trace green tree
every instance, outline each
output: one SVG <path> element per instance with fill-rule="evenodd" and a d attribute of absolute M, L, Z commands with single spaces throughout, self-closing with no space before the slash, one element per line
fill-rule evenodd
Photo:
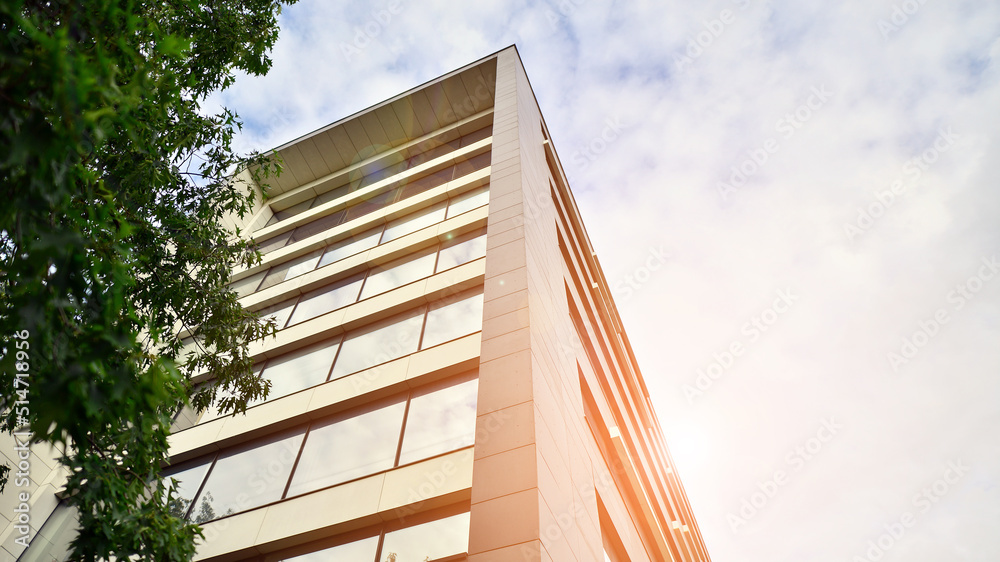
<path fill-rule="evenodd" d="M 209 94 L 232 84 L 238 71 L 259 76 L 270 68 L 268 53 L 277 38 L 280 7 L 295 0 L 0 0 L 0 323 L 2 346 L 3 429 L 10 431 L 27 423 L 36 442 L 50 442 L 64 452 L 60 460 L 70 470 L 67 501 L 78 509 L 81 530 L 73 545 L 73 559 L 190 560 L 200 528 L 171 514 L 176 490 L 160 478 L 172 416 L 185 403 L 201 408 L 217 399 L 223 411 L 241 411 L 248 401 L 265 397 L 269 384 L 253 375 L 246 344 L 274 332 L 274 326 L 243 310 L 226 284 L 232 267 L 261 259 L 252 243 L 222 227 L 221 216 L 246 216 L 254 201 L 250 186 L 231 181 L 237 172 L 249 170 L 260 185 L 279 168 L 266 154 L 235 155 L 231 143 L 240 122 L 234 113 L 206 114 L 200 107 Z M 194 330 L 201 344 L 197 352 L 182 358 L 178 327 Z M 192 372 L 211 371 L 218 384 L 196 388 L 189 383 Z"/>

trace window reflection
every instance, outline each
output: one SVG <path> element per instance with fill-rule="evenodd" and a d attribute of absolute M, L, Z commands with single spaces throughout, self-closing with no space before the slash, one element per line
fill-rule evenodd
<path fill-rule="evenodd" d="M 356 180 L 353 182 L 344 184 L 317 196 L 311 208 L 315 208 L 346 195 L 358 188 L 360 184 L 360 180 Z"/>
<path fill-rule="evenodd" d="M 446 212 L 446 203 L 440 203 L 422 211 L 406 216 L 390 223 L 386 228 L 382 236 L 381 243 L 385 243 L 389 241 L 438 223 L 444 220 Z"/>
<path fill-rule="evenodd" d="M 464 193 L 451 201 L 449 207 L 446 218 L 451 218 L 457 215 L 479 207 L 488 204 L 489 200 L 489 190 L 487 185 Z"/>
<path fill-rule="evenodd" d="M 473 379 L 457 384 L 451 381 L 428 388 L 412 398 L 409 407 L 400 455 L 399 464 L 402 465 L 474 444 L 478 379 Z"/>
<path fill-rule="evenodd" d="M 273 383 L 267 400 L 275 399 L 319 384 L 325 381 L 339 346 L 339 340 L 334 340 L 285 354 L 267 362 L 262 375 Z"/>
<path fill-rule="evenodd" d="M 276 438 L 262 444 L 255 444 L 254 448 L 230 453 L 218 459 L 197 501 L 198 509 L 190 515 L 191 520 L 200 523 L 263 505 L 280 499 L 305 431 L 299 430 L 293 435 Z"/>
<path fill-rule="evenodd" d="M 322 252 L 322 250 L 318 250 L 271 268 L 258 289 L 260 291 L 277 284 L 285 280 L 293 278 L 313 270 L 316 266 Z"/>
<path fill-rule="evenodd" d="M 371 411 L 343 419 L 314 426 L 309 433 L 288 492 L 289 497 L 389 469 L 393 467 L 406 405 L 405 395 L 390 403 Z"/>
<path fill-rule="evenodd" d="M 230 284 L 231 288 L 241 297 L 254 293 L 305 273 L 313 269 L 327 265 L 395 239 L 441 222 L 446 219 L 487 204 L 489 199 L 489 187 L 484 186 L 462 194 L 448 203 L 441 203 L 393 221 L 386 228 L 378 227 L 361 234 L 338 242 L 323 250 L 319 250 L 282 264 L 275 265 L 268 270 Z M 260 244 L 263 252 L 304 239 L 315 234 L 327 231 L 341 223 L 386 205 L 395 197 L 393 190 L 376 196 L 360 205 L 357 210 L 350 209 L 346 212 L 351 215 L 342 220 L 345 210 L 335 213 L 301 226 L 288 233 L 281 234 Z"/>
<path fill-rule="evenodd" d="M 188 462 L 166 470 L 164 478 L 174 477 L 178 482 L 177 498 L 170 507 L 174 514 L 200 523 L 372 474 L 473 445 L 474 441 L 478 382 L 474 374 L 468 374 L 386 399 L 303 427 Z M 280 363 L 284 367 L 295 364 L 304 365 L 304 357 L 316 358 L 318 350 L 308 350 Z"/>
<path fill-rule="evenodd" d="M 366 199 L 349 207 L 344 222 L 356 219 L 383 208 L 394 202 L 399 191 L 399 188 L 394 188 L 387 191 L 373 195 Z"/>
<path fill-rule="evenodd" d="M 472 132 L 462 137 L 462 141 L 461 146 L 464 147 L 468 146 L 483 139 L 490 137 L 492 134 L 492 124 Z"/>
<path fill-rule="evenodd" d="M 420 307 L 395 317 L 349 333 L 342 343 L 336 339 L 268 360 L 262 375 L 272 383 L 267 400 L 275 399 L 322 383 L 329 379 L 333 380 L 481 330 L 483 309 L 483 295 L 480 288 L 433 304 L 428 309 Z M 358 297 L 362 277 L 360 275 L 305 295 L 288 322 L 292 325 L 354 302 Z M 364 298 L 429 275 L 436 253 L 429 253 L 417 259 L 400 263 L 369 277 L 360 296 Z M 473 258 L 485 244 L 485 235 L 463 241 L 441 251 L 439 262 L 449 265 Z M 290 305 L 287 301 L 262 312 L 263 316 L 273 309 L 280 328 L 281 317 L 288 314 Z M 201 417 L 198 423 L 204 423 L 220 416 L 213 405 Z M 220 391 L 219 398 L 231 395 Z M 248 407 L 264 402 L 249 402 Z"/>
<path fill-rule="evenodd" d="M 265 226 L 269 226 L 276 223 L 296 215 L 309 209 L 312 203 L 312 200 L 308 200 L 294 205 L 283 210 L 274 211 L 273 216 L 268 221 Z"/>
<path fill-rule="evenodd" d="M 279 330 L 285 327 L 287 321 L 296 303 L 296 299 L 290 299 L 261 310 L 259 315 L 263 318 L 272 317 L 275 321 L 276 329 Z"/>
<path fill-rule="evenodd" d="M 318 263 L 318 267 L 322 267 L 326 265 L 374 247 L 378 245 L 382 230 L 380 226 L 379 228 L 372 230 L 348 239 L 343 240 L 327 248 L 322 258 Z"/>
<path fill-rule="evenodd" d="M 315 552 L 283 559 L 283 562 L 328 562 L 333 561 L 356 562 L 372 562 L 375 558 L 380 536 L 376 535 L 372 537 Z"/>
<path fill-rule="evenodd" d="M 459 178 L 478 170 L 490 166 L 491 162 L 491 154 L 488 152 L 469 158 L 469 159 L 460 161 L 455 164 L 455 178 Z"/>
<path fill-rule="evenodd" d="M 385 534 L 380 557 L 383 562 L 391 560 L 398 562 L 421 562 L 467 552 L 469 537 L 469 513 L 461 514 L 402 529 Z"/>
<path fill-rule="evenodd" d="M 286 231 L 288 232 L 281 233 L 266 240 L 258 243 L 258 249 L 263 254 L 282 247 L 287 244 L 293 233 L 293 231 Z"/>
<path fill-rule="evenodd" d="M 232 392 L 228 390 L 221 389 L 217 391 L 215 402 L 204 411 L 198 421 L 199 424 L 207 422 L 218 418 L 223 415 L 219 410 L 217 405 L 222 398 L 231 397 L 235 395 Z M 254 366 L 253 375 L 255 378 L 259 376 L 263 365 L 259 364 Z M 210 382 L 206 384 L 214 384 L 214 382 Z M 252 403 L 248 403 L 248 407 L 253 404 Z"/>
<path fill-rule="evenodd" d="M 461 238 L 444 247 L 440 251 L 436 271 L 440 272 L 485 256 L 486 252 L 486 236 L 483 234 L 470 238 Z"/>
<path fill-rule="evenodd" d="M 267 273 L 266 270 L 240 280 L 230 283 L 229 287 L 241 297 L 254 293 Z"/>
<path fill-rule="evenodd" d="M 483 293 L 478 294 L 463 298 L 457 301 L 444 301 L 433 304 L 428 312 L 421 345 L 421 350 L 480 330 L 482 326 L 483 304 Z"/>
<path fill-rule="evenodd" d="M 441 138 L 431 139 L 407 151 L 390 155 L 385 160 L 385 167 L 366 170 L 363 174 L 357 170 L 352 181 L 325 192 L 311 199 L 281 210 L 276 210 L 265 226 L 269 226 L 344 196 L 358 189 L 395 176 L 407 170 L 448 154 L 461 147 L 466 147 L 492 135 L 492 125 L 483 128 L 447 142 L 442 142 Z M 483 158 L 479 155 L 439 171 L 434 174 L 410 182 L 404 191 L 403 197 L 408 197 L 461 176 L 472 170 L 479 169 L 489 165 L 489 157 Z M 392 164 L 387 163 L 402 158 L 406 159 Z"/>
<path fill-rule="evenodd" d="M 194 498 L 211 465 L 211 459 L 192 466 L 185 465 L 166 471 L 163 476 L 164 484 L 169 487 L 171 478 L 177 481 L 174 499 L 169 504 L 170 515 L 184 519 Z M 197 514 L 199 509 L 192 510 Z"/>
<path fill-rule="evenodd" d="M 364 279 L 363 275 L 357 275 L 339 281 L 303 295 L 289 321 L 289 325 L 294 325 L 350 304 L 356 301 Z"/>
<path fill-rule="evenodd" d="M 288 243 L 291 244 L 305 239 L 309 237 L 329 230 L 339 225 L 344 217 L 345 212 L 342 210 L 313 220 L 294 229 Z"/>
<path fill-rule="evenodd" d="M 404 258 L 390 262 L 382 266 L 373 267 L 370 271 L 360 298 L 365 299 L 423 278 L 432 275 L 434 271 L 436 252 L 432 250 L 416 258 L 408 256 Z"/>
<path fill-rule="evenodd" d="M 417 351 L 424 309 L 420 308 L 359 333 L 350 336 L 343 342 L 341 352 L 333 369 L 331 380 L 371 367 Z"/>

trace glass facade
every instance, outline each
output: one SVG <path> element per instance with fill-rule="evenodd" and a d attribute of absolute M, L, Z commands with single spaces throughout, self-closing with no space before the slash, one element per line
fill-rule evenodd
<path fill-rule="evenodd" d="M 273 265 L 265 272 L 259 272 L 231 283 L 230 287 L 242 297 L 270 287 L 375 247 L 400 237 L 440 223 L 447 219 L 488 204 L 488 186 L 459 195 L 448 203 L 442 203 L 420 210 L 360 234 L 340 239 L 323 249 L 313 251 L 285 262 Z"/>
<path fill-rule="evenodd" d="M 433 346 L 480 331 L 482 324 L 482 290 L 471 290 L 427 307 L 420 307 L 393 317 L 304 348 L 266 360 L 257 367 L 262 369 L 262 376 L 272 383 L 267 400 L 273 400 L 333 380 L 341 378 Z M 198 423 L 205 423 L 221 416 L 216 409 L 211 408 L 203 413 Z M 264 402 L 249 402 L 248 408 Z"/>
<path fill-rule="evenodd" d="M 466 222 L 457 217 L 489 205 L 489 178 L 449 185 L 451 191 L 407 208 L 401 202 L 490 166 L 490 124 L 467 134 L 444 133 L 408 150 L 390 151 L 376 162 L 314 189 L 314 196 L 273 212 L 265 227 L 295 219 L 297 223 L 279 232 L 269 229 L 256 241 L 268 266 L 229 285 L 242 298 L 271 288 L 259 310 L 262 316 L 272 318 L 278 330 L 286 330 L 368 299 L 375 299 L 486 256 L 485 220 L 481 214 Z M 255 436 L 167 468 L 164 476 L 177 481 L 173 514 L 200 523 L 206 523 L 464 449 L 475 443 L 478 381 L 474 372 L 442 379 L 437 375 L 388 396 L 380 394 L 333 414 L 269 428 L 256 426 Z M 328 382 L 365 372 L 392 361 L 482 330 L 483 287 L 462 287 L 430 301 L 399 292 L 411 301 L 389 317 L 380 314 L 343 333 L 261 361 L 255 369 L 272 386 L 267 400 L 275 400 Z M 470 518 L 468 501 L 401 513 L 401 519 L 351 532 L 349 538 L 327 537 L 311 546 L 301 545 L 253 560 L 344 560 L 425 562 L 465 555 L 468 548 Z M 322 281 L 311 275 L 307 286 L 289 281 L 393 242 L 391 251 L 372 253 L 366 264 L 353 261 Z M 308 253 L 268 260 L 271 252 L 300 243 L 311 245 Z M 405 238 L 456 218 L 452 232 L 436 231 L 430 236 Z M 189 422 L 200 426 L 221 417 L 213 408 Z M 392 214 L 380 220 L 358 221 L 392 205 Z M 253 416 L 259 401 L 248 405 L 247 416 Z M 309 211 L 308 223 L 300 220 Z"/>
<path fill-rule="evenodd" d="M 178 499 L 172 507 L 175 514 L 201 523 L 387 470 L 473 445 L 475 433 L 475 412 L 478 384 L 474 374 L 467 374 L 369 404 L 310 423 L 192 460 L 165 471 L 165 478 L 176 479 Z"/>
<path fill-rule="evenodd" d="M 393 530 L 383 531 L 377 535 L 301 555 L 280 559 L 287 562 L 329 562 L 333 561 L 356 562 L 426 562 L 443 559 L 466 553 L 468 540 L 470 515 L 467 511 L 422 523 Z"/>
<path fill-rule="evenodd" d="M 295 325 L 364 299 L 383 293 L 477 259 L 485 257 L 486 239 L 482 231 L 475 231 L 382 265 L 373 266 L 365 272 L 334 280 L 327 285 L 263 309 L 261 315 L 275 317 L 277 330 Z"/>
<path fill-rule="evenodd" d="M 357 170 L 352 179 L 341 185 L 329 188 L 322 194 L 279 211 L 275 211 L 267 226 L 277 223 L 371 185 L 409 170 L 413 170 L 434 160 L 440 159 L 457 150 L 471 145 L 492 135 L 492 124 L 445 143 L 440 137 L 426 141 L 420 146 L 383 158 L 381 167 L 367 172 Z M 457 163 L 429 173 L 420 171 L 401 181 L 402 187 L 418 184 L 429 177 L 434 177 L 436 181 L 435 186 L 470 172 L 478 167 L 485 167 L 474 161 L 475 157 L 467 159 L 463 158 Z M 455 167 L 462 165 L 457 176 Z M 489 166 L 488 157 L 485 166 Z M 388 204 L 383 200 L 382 205 Z"/>

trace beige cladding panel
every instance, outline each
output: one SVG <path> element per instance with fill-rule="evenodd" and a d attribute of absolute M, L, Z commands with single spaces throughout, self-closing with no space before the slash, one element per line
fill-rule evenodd
<path fill-rule="evenodd" d="M 489 441 L 476 443 L 476 470 L 473 476 L 470 560 L 520 560 L 522 547 L 557 560 L 600 560 L 603 556 L 598 496 L 609 506 L 615 529 L 633 561 L 670 557 L 664 544 L 677 541 L 654 520 L 644 521 L 650 508 L 636 509 L 636 502 L 661 506 L 662 496 L 648 497 L 649 489 L 628 496 L 617 489 L 624 481 L 610 478 L 610 466 L 619 460 L 603 458 L 584 413 L 576 350 L 571 347 L 576 338 L 564 287 L 564 264 L 558 242 L 557 209 L 553 200 L 541 116 L 515 49 L 508 49 L 498 54 L 486 265 L 479 408 L 481 431 L 486 420 L 500 416 Z M 634 469 L 650 475 L 657 470 L 642 461 Z M 537 528 L 523 526 L 537 516 Z"/>

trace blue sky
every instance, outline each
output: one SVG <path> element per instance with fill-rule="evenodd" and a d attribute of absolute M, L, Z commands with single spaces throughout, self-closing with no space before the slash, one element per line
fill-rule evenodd
<path fill-rule="evenodd" d="M 236 110 L 248 124 L 238 143 L 243 148 L 269 149 L 516 42 L 625 323 L 710 552 L 714 561 L 993 561 L 1000 550 L 1000 345 L 1000 221 L 1000 145 L 1000 5 L 988 2 L 925 0 L 852 2 L 728 1 L 394 2 L 347 3 L 306 0 L 286 9 L 270 75 L 244 79 L 212 100 Z"/>

